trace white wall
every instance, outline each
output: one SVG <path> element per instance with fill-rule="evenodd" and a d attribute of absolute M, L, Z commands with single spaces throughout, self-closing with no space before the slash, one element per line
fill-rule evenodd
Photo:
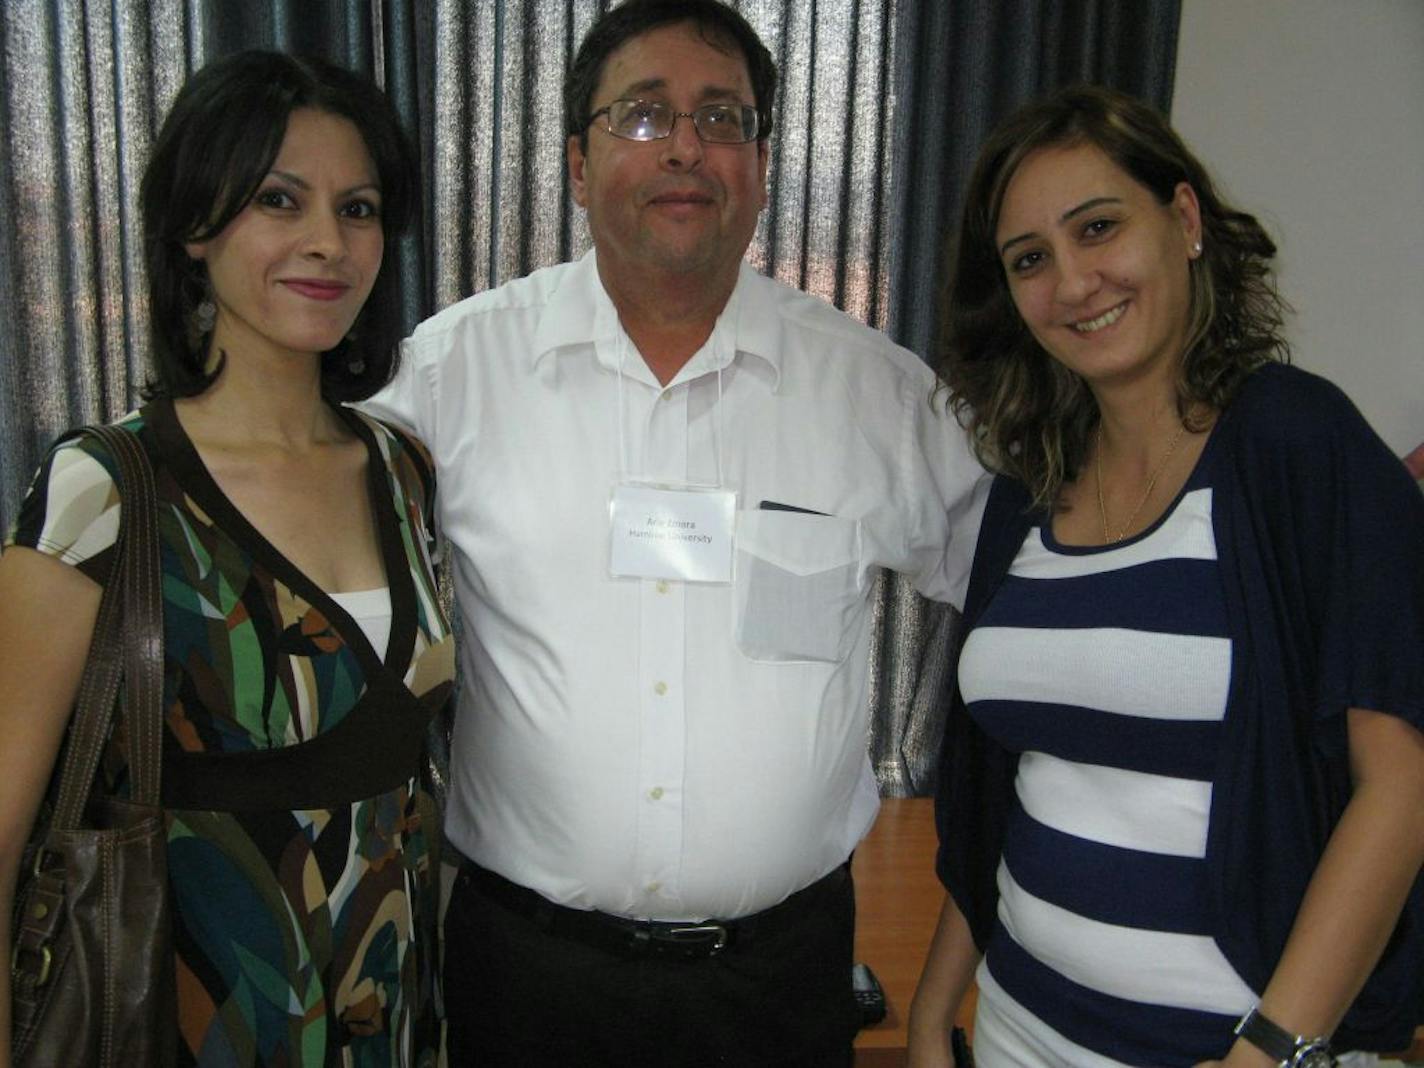
<path fill-rule="evenodd" d="M 1394 450 L 1402 454 L 1424 440 L 1424 0 L 1183 0 L 1173 111 L 1173 124 L 1237 204 L 1261 218 L 1280 246 L 1279 275 L 1282 291 L 1297 311 L 1290 333 L 1297 364 L 1332 379 L 1348 393 Z"/>

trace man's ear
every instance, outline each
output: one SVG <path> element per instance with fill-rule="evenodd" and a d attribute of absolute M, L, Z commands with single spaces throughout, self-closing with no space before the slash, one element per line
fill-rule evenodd
<path fill-rule="evenodd" d="M 757 142 L 760 201 L 759 208 L 764 209 L 769 205 L 769 192 L 767 184 L 767 175 L 769 160 L 769 139 L 762 139 Z"/>
<path fill-rule="evenodd" d="M 587 207 L 585 166 L 587 158 L 579 135 L 572 135 L 568 138 L 566 150 L 571 192 L 576 203 L 581 207 Z"/>

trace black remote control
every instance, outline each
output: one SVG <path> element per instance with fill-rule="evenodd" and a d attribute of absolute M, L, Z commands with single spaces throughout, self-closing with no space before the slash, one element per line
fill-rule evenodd
<path fill-rule="evenodd" d="M 852 984 L 853 994 L 859 1010 L 861 1028 L 871 1026 L 882 1021 L 888 1013 L 883 989 L 869 966 L 863 963 L 855 963 L 852 970 Z"/>
<path fill-rule="evenodd" d="M 955 1062 L 956 1068 L 975 1068 L 975 1063 L 972 1051 L 969 1045 L 965 1031 L 955 1026 L 951 1033 L 951 1049 Z"/>

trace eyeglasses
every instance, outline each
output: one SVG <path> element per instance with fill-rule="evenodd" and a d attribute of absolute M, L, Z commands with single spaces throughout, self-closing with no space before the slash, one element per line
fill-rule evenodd
<path fill-rule="evenodd" d="M 691 112 L 679 112 L 663 102 L 621 98 L 593 112 L 588 119 L 590 127 L 599 116 L 604 116 L 604 128 L 613 136 L 633 141 L 646 142 L 666 138 L 671 135 L 678 117 L 690 117 L 699 138 L 704 142 L 722 144 L 742 144 L 756 139 L 759 128 L 759 116 L 755 107 L 738 104 L 711 104 L 700 107 Z"/>

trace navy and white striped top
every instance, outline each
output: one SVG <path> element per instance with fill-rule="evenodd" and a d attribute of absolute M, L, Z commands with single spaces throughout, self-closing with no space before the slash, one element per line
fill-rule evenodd
<path fill-rule="evenodd" d="M 1220 952 L 1207 925 L 1204 859 L 1215 761 L 1227 701 L 1232 657 L 1211 522 L 1212 495 L 1205 456 L 1175 503 L 1153 527 L 1131 540 L 1104 547 L 1062 546 L 1045 527 L 1030 531 L 1008 575 L 964 645 L 959 667 L 960 688 L 971 715 L 999 744 L 1021 754 L 999 879 L 998 923 L 978 976 L 980 996 L 975 1045 L 980 1063 L 1024 1065 L 1189 1065 L 1224 1052 L 1234 1022 L 1258 1000 Z"/>

